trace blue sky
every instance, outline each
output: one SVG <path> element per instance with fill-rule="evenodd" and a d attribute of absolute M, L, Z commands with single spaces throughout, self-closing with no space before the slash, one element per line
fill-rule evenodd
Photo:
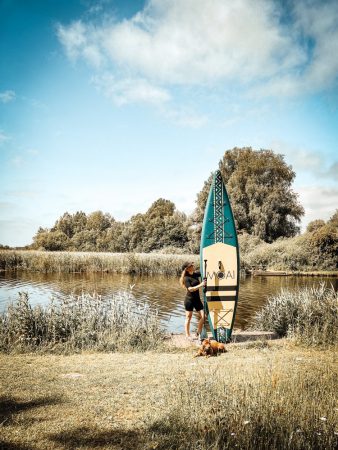
<path fill-rule="evenodd" d="M 226 150 L 238 146 L 270 149 L 282 154 L 298 175 L 293 187 L 306 211 L 302 226 L 317 218 L 328 219 L 338 206 L 338 10 L 338 2 L 250 0 L 153 0 L 149 1 L 85 0 L 2 0 L 0 4 L 0 189 L 0 243 L 17 246 L 30 243 L 38 227 L 50 227 L 62 213 L 82 210 L 88 213 L 99 209 L 112 214 L 117 220 L 126 220 L 136 213 L 146 211 L 152 202 L 161 196 L 174 201 L 179 211 L 192 212 L 197 193 Z"/>

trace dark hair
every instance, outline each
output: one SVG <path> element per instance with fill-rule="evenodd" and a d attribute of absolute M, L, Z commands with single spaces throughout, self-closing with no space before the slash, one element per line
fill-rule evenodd
<path fill-rule="evenodd" d="M 193 262 L 185 262 L 182 266 L 182 271 L 186 270 L 186 269 L 194 264 Z"/>
<path fill-rule="evenodd" d="M 192 262 L 185 262 L 182 266 L 182 272 L 180 277 L 180 281 L 179 281 L 182 288 L 186 289 L 185 285 L 184 284 L 184 278 L 186 273 L 186 269 L 195 264 Z"/>

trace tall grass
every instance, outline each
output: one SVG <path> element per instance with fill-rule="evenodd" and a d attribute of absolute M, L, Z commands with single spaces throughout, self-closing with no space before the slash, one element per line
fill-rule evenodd
<path fill-rule="evenodd" d="M 301 362 L 277 360 L 272 354 L 268 360 L 258 354 L 253 358 L 248 356 L 242 365 L 230 360 L 228 368 L 221 364 L 211 366 L 208 373 L 196 373 L 177 380 L 172 380 L 169 388 L 161 401 L 157 420 L 153 416 L 150 429 L 153 433 L 153 439 L 157 444 L 156 449 L 198 450 L 245 449 L 249 450 L 312 449 L 336 449 L 337 441 L 335 392 L 337 388 L 336 375 L 332 364 L 326 364 L 316 359 L 310 363 L 305 360 Z"/>
<path fill-rule="evenodd" d="M 0 352 L 27 352 L 39 350 L 46 351 L 65 352 L 89 349 L 104 351 L 122 351 L 154 349 L 162 343 L 163 334 L 157 312 L 151 309 L 148 304 L 137 302 L 131 292 L 122 291 L 107 300 L 95 294 L 91 296 L 87 294 L 76 297 L 71 296 L 64 299 L 55 301 L 51 300 L 49 305 L 31 307 L 27 293 L 20 293 L 18 301 L 8 306 L 6 311 L 0 315 Z"/>
<path fill-rule="evenodd" d="M 182 264 L 188 260 L 198 263 L 199 258 L 195 255 L 153 254 L 139 253 L 107 253 L 85 252 L 60 252 L 26 251 L 0 250 L 0 270 L 14 270 L 19 269 L 47 273 L 75 273 L 98 272 L 149 275 L 155 274 L 174 275 L 180 275 Z"/>
<path fill-rule="evenodd" d="M 281 337 L 289 337 L 294 339 L 298 342 L 307 345 L 330 345 L 338 343 L 338 294 L 333 287 L 328 288 L 322 283 L 319 287 L 315 287 L 310 288 L 306 287 L 296 291 L 281 290 L 279 294 L 269 298 L 267 304 L 256 315 L 253 326 L 257 329 L 274 331 Z"/>

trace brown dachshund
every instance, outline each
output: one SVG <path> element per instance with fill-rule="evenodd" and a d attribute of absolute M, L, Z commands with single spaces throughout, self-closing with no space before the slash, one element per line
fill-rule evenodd
<path fill-rule="evenodd" d="M 198 351 L 195 356 L 195 357 L 202 356 L 207 356 L 205 357 L 213 356 L 217 356 L 218 353 L 225 353 L 226 351 L 225 344 L 217 342 L 216 340 L 213 340 L 209 338 L 203 340 L 201 345 Z"/>

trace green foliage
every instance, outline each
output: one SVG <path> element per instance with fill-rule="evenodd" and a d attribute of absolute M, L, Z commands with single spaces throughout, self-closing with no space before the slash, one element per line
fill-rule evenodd
<path fill-rule="evenodd" d="M 307 226 L 306 230 L 307 232 L 311 232 L 315 231 L 325 225 L 325 221 L 320 219 L 318 219 L 310 222 Z"/>
<path fill-rule="evenodd" d="M 338 227 L 338 210 L 337 208 L 335 212 L 329 220 L 328 223 L 336 227 L 337 229 Z"/>
<path fill-rule="evenodd" d="M 254 327 L 261 330 L 267 330 L 276 332 L 281 337 L 293 337 L 299 342 L 310 346 L 317 345 L 332 345 L 338 343 L 338 293 L 332 288 L 326 288 L 323 283 L 319 288 L 314 287 L 310 288 L 305 288 L 294 292 L 282 290 L 279 295 L 269 298 L 268 302 L 262 310 L 256 315 Z"/>
<path fill-rule="evenodd" d="M 290 189 L 295 176 L 291 167 L 286 164 L 282 155 L 275 154 L 272 150 L 263 150 L 255 151 L 250 147 L 245 148 L 236 148 L 226 151 L 219 165 L 223 177 L 226 184 L 238 230 L 257 236 L 267 242 L 271 242 L 282 236 L 287 237 L 295 236 L 299 231 L 297 223 L 305 212 L 298 202 L 297 195 Z M 212 179 L 210 176 L 199 195 L 198 193 L 196 216 L 198 222 L 202 221 L 208 193 Z"/>
<path fill-rule="evenodd" d="M 34 243 L 34 247 L 38 249 L 42 249 L 50 251 L 58 251 L 67 250 L 70 245 L 70 240 L 68 236 L 64 232 L 60 230 L 50 231 L 45 231 L 40 228 L 37 234 L 33 239 Z"/>
<path fill-rule="evenodd" d="M 319 265 L 325 268 L 326 265 L 332 263 L 333 266 L 335 263 L 335 268 L 338 268 L 338 227 L 331 222 L 329 222 L 321 227 L 314 230 L 314 232 L 309 236 L 309 240 L 312 250 L 315 252 L 317 265 Z"/>
<path fill-rule="evenodd" d="M 95 251 L 127 252 L 131 251 L 142 252 L 152 252 L 169 246 L 184 249 L 188 241 L 188 228 L 189 224 L 185 215 L 176 210 L 173 202 L 163 199 L 159 199 L 153 203 L 145 214 L 138 214 L 134 216 L 127 222 L 117 222 L 110 214 L 96 211 L 88 215 L 81 211 L 74 214 L 64 213 L 55 223 L 51 229 L 44 229 L 40 227 L 33 239 L 33 244 L 31 248 L 36 249 L 54 251 L 54 250 Z"/>

